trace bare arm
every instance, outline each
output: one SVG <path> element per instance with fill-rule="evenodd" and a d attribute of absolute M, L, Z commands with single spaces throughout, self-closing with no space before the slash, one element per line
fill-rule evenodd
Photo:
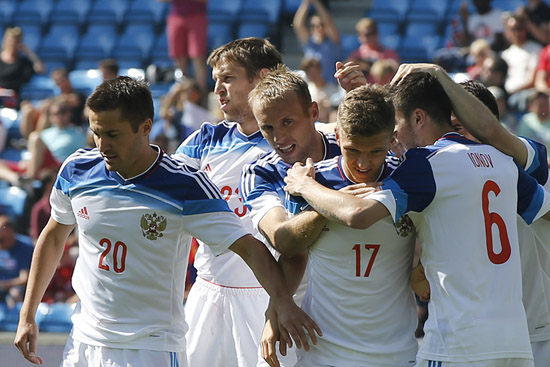
<path fill-rule="evenodd" d="M 309 157 L 306 163 L 306 167 L 297 162 L 287 173 L 285 179 L 286 185 L 285 190 L 292 195 L 297 195 L 301 196 L 320 214 L 328 219 L 345 225 L 354 228 L 364 229 L 369 227 L 381 219 L 389 215 L 387 208 L 376 200 L 363 199 L 359 200 L 354 196 L 349 194 L 327 188 L 318 183 L 312 176 L 313 162 Z"/>
<path fill-rule="evenodd" d="M 550 95 L 550 86 L 548 83 L 548 71 L 547 71 L 540 69 L 541 70 L 537 70 L 535 78 L 535 89 L 540 92 Z"/>
<path fill-rule="evenodd" d="M 293 21 L 293 25 L 294 31 L 298 40 L 302 45 L 307 43 L 310 35 L 307 24 L 307 16 L 310 4 L 310 0 L 302 0 L 302 1 L 295 14 Z"/>
<path fill-rule="evenodd" d="M 281 268 L 263 244 L 251 235 L 246 235 L 234 242 L 229 248 L 243 258 L 243 259 L 253 271 L 258 280 L 271 297 L 271 302 L 277 315 L 279 328 L 283 340 L 290 345 L 292 345 L 291 337 L 296 344 L 297 349 L 303 346 L 306 352 L 309 348 L 308 339 L 304 331 L 304 327 L 311 338 L 313 343 L 316 344 L 316 340 L 315 333 L 321 336 L 321 331 L 314 321 L 295 304 L 291 292 L 286 285 Z"/>
<path fill-rule="evenodd" d="M 441 67 L 431 64 L 402 64 L 392 82 L 396 82 L 408 74 L 417 71 L 427 72 L 435 76 L 439 81 L 448 95 L 452 103 L 452 108 L 454 113 L 467 130 L 478 139 L 484 143 L 492 145 L 503 153 L 513 157 L 515 161 L 523 167 L 526 165 L 528 156 L 527 149 L 522 141 L 503 127 L 498 120 L 486 106 L 474 96 L 455 83 Z"/>
<path fill-rule="evenodd" d="M 37 364 L 43 363 L 41 357 L 35 356 L 38 334 L 38 328 L 35 320 L 35 316 L 37 308 L 62 256 L 66 240 L 75 225 L 63 225 L 50 218 L 46 226 L 38 238 L 33 255 L 25 297 L 20 313 L 20 318 L 14 343 L 28 361 Z"/>
<path fill-rule="evenodd" d="M 315 211 L 307 211 L 299 214 L 292 218 L 287 218 L 285 210 L 281 207 L 275 207 L 268 212 L 259 222 L 259 230 L 269 241 L 274 248 L 281 253 L 287 255 L 294 255 L 306 249 L 313 243 L 320 233 L 327 220 Z"/>
<path fill-rule="evenodd" d="M 15 278 L 8 279 L 2 280 L 0 282 L 0 289 L 5 290 L 6 290 L 12 287 L 19 286 L 23 286 L 27 283 L 29 274 L 28 270 L 24 269 L 21 269 L 17 277 Z"/>

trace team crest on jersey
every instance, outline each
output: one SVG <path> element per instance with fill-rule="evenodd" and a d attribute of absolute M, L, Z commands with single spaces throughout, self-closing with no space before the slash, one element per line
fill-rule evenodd
<path fill-rule="evenodd" d="M 166 218 L 160 215 L 147 213 L 141 217 L 141 224 L 140 224 L 142 231 L 143 236 L 151 240 L 155 240 L 159 238 L 164 236 L 162 232 L 166 229 L 167 223 Z"/>
<path fill-rule="evenodd" d="M 414 224 L 408 215 L 403 215 L 395 225 L 395 228 L 398 235 L 402 237 L 406 237 L 415 230 Z"/>

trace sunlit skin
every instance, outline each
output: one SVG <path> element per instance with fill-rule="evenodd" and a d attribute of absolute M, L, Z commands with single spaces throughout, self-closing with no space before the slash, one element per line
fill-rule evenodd
<path fill-rule="evenodd" d="M 478 140 L 465 129 L 461 123 L 456 117 L 453 113 L 451 116 L 451 124 L 454 131 L 464 136 L 469 139 L 474 141 L 479 142 Z"/>
<path fill-rule="evenodd" d="M 301 105 L 295 92 L 289 92 L 282 100 L 271 102 L 269 105 L 263 106 L 258 102 L 254 103 L 252 108 L 262 134 L 272 147 L 281 157 L 286 163 L 291 164 L 298 162 L 305 163 L 306 158 L 310 157 L 316 162 L 322 160 L 325 153 L 321 135 L 315 129 L 314 124 L 318 117 L 319 112 L 317 103 L 313 102 L 309 107 L 306 113 Z"/>
<path fill-rule="evenodd" d="M 407 120 L 402 112 L 396 110 L 396 144 L 401 154 L 405 153 L 408 149 L 420 146 L 417 141 L 415 134 L 412 128 L 411 129 L 410 121 Z"/>
<path fill-rule="evenodd" d="M 351 136 L 337 131 L 337 139 L 343 156 L 342 165 L 344 172 L 349 179 L 355 183 L 370 183 L 378 181 L 380 175 L 384 165 L 386 155 L 392 143 L 392 138 L 393 134 L 385 131 L 379 133 L 371 136 L 363 136 L 359 135 Z"/>
<path fill-rule="evenodd" d="M 212 73 L 212 77 L 215 83 L 214 92 L 218 97 L 220 108 L 224 115 L 225 120 L 238 123 L 243 133 L 248 134 L 257 131 L 257 126 L 248 103 L 248 94 L 253 89 L 260 79 L 256 77 L 250 82 L 245 68 L 228 62 L 222 59 L 219 64 L 214 67 Z"/>
<path fill-rule="evenodd" d="M 148 136 L 151 130 L 152 122 L 150 118 L 141 123 L 137 132 L 134 131 L 129 121 L 121 120 L 121 111 L 117 109 L 108 111 L 96 112 L 90 110 L 89 117 L 90 126 L 96 146 L 104 159 L 107 169 L 111 171 L 115 171 L 121 176 L 126 179 L 134 177 L 146 171 L 153 163 L 157 157 L 157 153 L 150 147 Z"/>

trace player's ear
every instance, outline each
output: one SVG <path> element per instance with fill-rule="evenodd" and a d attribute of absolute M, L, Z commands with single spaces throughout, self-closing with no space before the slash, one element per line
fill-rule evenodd
<path fill-rule="evenodd" d="M 413 121 L 414 125 L 422 125 L 426 120 L 426 114 L 424 110 L 420 108 L 416 108 L 412 113 L 413 117 Z"/>
<path fill-rule="evenodd" d="M 310 113 L 310 117 L 312 118 L 314 122 L 317 121 L 318 121 L 319 115 L 319 108 L 317 102 L 313 101 L 309 109 Z"/>
<path fill-rule="evenodd" d="M 263 68 L 258 72 L 257 76 L 258 75 L 260 79 L 263 79 L 267 74 L 267 73 L 271 70 L 267 68 Z"/>
<path fill-rule="evenodd" d="M 151 119 L 146 119 L 146 120 L 142 122 L 139 128 L 141 130 L 142 134 L 148 136 L 152 129 L 152 124 L 153 124 Z"/>

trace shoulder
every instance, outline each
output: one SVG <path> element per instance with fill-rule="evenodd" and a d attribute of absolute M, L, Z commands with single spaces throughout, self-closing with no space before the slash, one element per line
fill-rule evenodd
<path fill-rule="evenodd" d="M 63 163 L 61 167 L 60 172 L 64 172 L 69 170 L 88 169 L 92 166 L 103 162 L 103 158 L 97 148 L 92 149 L 88 148 L 79 149 L 70 155 Z"/>

